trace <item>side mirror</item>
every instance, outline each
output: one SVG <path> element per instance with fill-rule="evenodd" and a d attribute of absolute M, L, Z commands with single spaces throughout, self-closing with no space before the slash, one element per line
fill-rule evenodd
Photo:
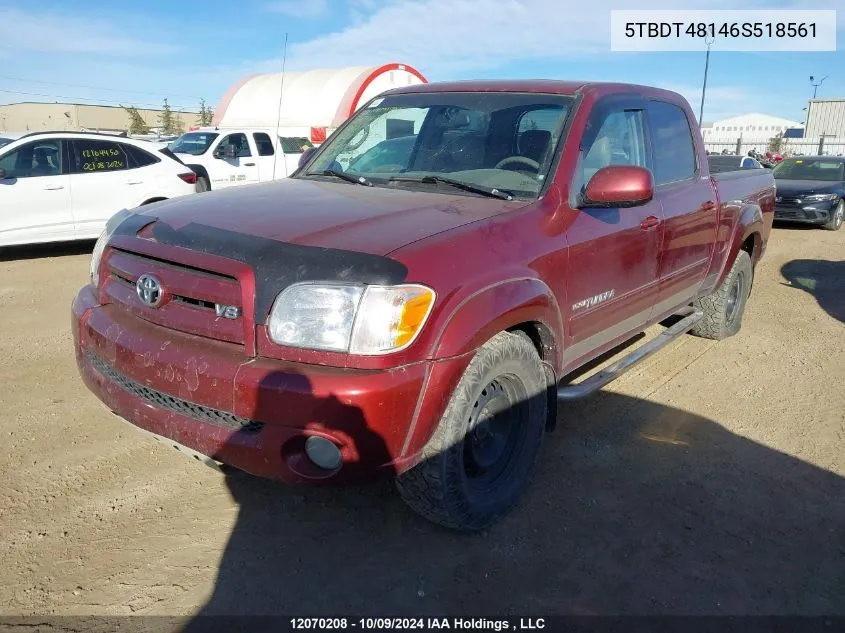
<path fill-rule="evenodd" d="M 652 200 L 654 189 L 653 175 L 650 170 L 639 166 L 619 165 L 611 165 L 598 170 L 589 181 L 580 205 L 581 208 L 631 207 L 642 205 Z"/>
<path fill-rule="evenodd" d="M 222 159 L 224 158 L 229 159 L 233 159 L 237 157 L 236 151 L 233 145 L 229 144 L 225 144 L 217 147 L 214 152 L 214 157 Z"/>
<path fill-rule="evenodd" d="M 304 150 L 300 157 L 298 161 L 298 168 L 302 168 L 310 159 L 313 155 L 316 150 L 316 148 L 312 146 Z"/>

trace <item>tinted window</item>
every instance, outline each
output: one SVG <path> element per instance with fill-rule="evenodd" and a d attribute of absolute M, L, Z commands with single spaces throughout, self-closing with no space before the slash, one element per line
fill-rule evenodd
<path fill-rule="evenodd" d="M 248 157 L 252 156 L 249 146 L 246 134 L 242 133 L 234 133 L 223 138 L 218 146 L 220 148 L 230 145 L 235 146 L 235 158 Z"/>
<path fill-rule="evenodd" d="M 687 179 L 694 175 L 696 167 L 694 146 L 688 121 L 685 112 L 675 105 L 664 102 L 653 102 L 649 104 L 650 126 L 654 148 L 654 169 L 655 183 L 660 184 Z"/>
<path fill-rule="evenodd" d="M 380 172 L 399 172 L 407 166 L 413 148 L 418 136 L 412 135 L 383 141 L 351 161 L 348 168 L 355 171 Z"/>
<path fill-rule="evenodd" d="M 727 155 L 725 156 L 709 156 L 708 159 L 710 171 L 712 173 L 716 173 L 739 170 L 741 168 L 740 163 L 740 157 L 733 155 Z"/>
<path fill-rule="evenodd" d="M 272 141 L 269 135 L 265 133 L 254 133 L 253 135 L 257 148 L 259 156 L 270 156 L 274 155 L 274 150 Z"/>
<path fill-rule="evenodd" d="M 133 145 L 121 145 L 122 148 L 130 158 L 130 167 L 142 167 L 157 163 L 161 159 Z"/>
<path fill-rule="evenodd" d="M 74 173 L 87 173 L 110 172 L 128 169 L 128 158 L 121 144 L 97 139 L 74 139 L 71 143 L 71 168 Z"/>
<path fill-rule="evenodd" d="M 835 159 L 785 159 L 773 169 L 773 175 L 775 179 L 811 180 L 831 181 L 838 181 L 845 180 L 845 162 Z"/>
<path fill-rule="evenodd" d="M 168 148 L 175 153 L 180 153 L 194 155 L 202 155 L 219 135 L 213 132 L 190 132 L 183 135 L 171 143 Z"/>
<path fill-rule="evenodd" d="M 314 145 L 305 137 L 280 137 L 283 152 L 286 154 L 294 154 L 303 153 L 306 147 L 310 148 Z"/>
<path fill-rule="evenodd" d="M 16 149 L 0 159 L 0 166 L 6 173 L 6 178 L 22 178 L 61 175 L 63 158 L 61 148 L 61 140 L 44 140 L 30 143 Z"/>
<path fill-rule="evenodd" d="M 595 120 L 591 120 L 585 133 L 589 144 L 582 152 L 581 168 L 582 172 L 582 186 L 589 182 L 590 178 L 601 168 L 611 165 L 630 165 L 647 167 L 643 114 L 642 110 L 617 110 L 595 116 Z"/>
<path fill-rule="evenodd" d="M 562 125 L 569 112 L 572 97 L 562 95 L 503 92 L 448 92 L 393 94 L 376 98 L 357 111 L 345 125 L 330 136 L 306 171 L 297 174 L 297 178 L 320 177 L 326 169 L 343 170 L 354 164 L 360 168 L 365 154 L 381 143 L 409 136 L 412 129 L 417 138 L 415 147 L 403 166 L 403 179 L 399 181 L 362 170 L 376 187 L 438 188 L 441 184 L 426 177 L 447 173 L 451 179 L 486 188 L 506 191 L 518 197 L 535 197 L 540 194 L 544 180 L 549 172 Z"/>

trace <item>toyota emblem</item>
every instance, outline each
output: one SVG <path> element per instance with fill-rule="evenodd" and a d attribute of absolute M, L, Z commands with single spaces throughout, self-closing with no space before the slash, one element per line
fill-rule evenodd
<path fill-rule="evenodd" d="M 136 291 L 138 296 L 143 303 L 151 307 L 159 307 L 163 298 L 163 291 L 160 283 L 155 277 L 145 274 L 139 277 L 136 283 Z"/>

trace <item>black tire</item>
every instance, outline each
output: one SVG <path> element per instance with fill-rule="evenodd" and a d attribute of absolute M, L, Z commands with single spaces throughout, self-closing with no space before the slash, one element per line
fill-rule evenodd
<path fill-rule="evenodd" d="M 208 179 L 202 176 L 198 176 L 196 184 L 196 189 L 197 193 L 206 192 L 210 190 L 210 185 Z"/>
<path fill-rule="evenodd" d="M 525 334 L 501 332 L 482 346 L 465 371 L 434 434 L 424 449 L 422 463 L 397 478 L 396 484 L 401 497 L 412 509 L 433 522 L 460 531 L 478 531 L 491 525 L 515 505 L 527 486 L 534 469 L 546 425 L 547 411 L 545 371 L 534 346 Z"/>
<path fill-rule="evenodd" d="M 744 310 L 750 291 L 753 279 L 753 270 L 750 257 L 746 251 L 740 251 L 729 273 L 717 290 L 713 294 L 699 299 L 695 302 L 695 306 L 704 311 L 704 317 L 692 328 L 691 333 L 700 337 L 716 340 L 721 340 L 734 335 L 740 330 Z"/>
<path fill-rule="evenodd" d="M 838 231 L 843 224 L 843 220 L 845 220 L 845 200 L 840 200 L 838 204 L 834 209 L 829 220 L 822 226 L 825 230 Z"/>

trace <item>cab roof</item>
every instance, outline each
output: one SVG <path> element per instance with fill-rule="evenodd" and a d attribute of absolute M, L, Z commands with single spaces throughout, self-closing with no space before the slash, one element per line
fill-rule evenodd
<path fill-rule="evenodd" d="M 469 80 L 438 82 L 401 87 L 386 91 L 390 94 L 448 92 L 514 92 L 556 94 L 574 96 L 587 90 L 602 94 L 633 92 L 648 96 L 671 97 L 676 100 L 680 95 L 674 92 L 649 86 L 620 82 L 597 82 L 570 80 L 532 79 L 517 79 L 497 80 Z"/>

